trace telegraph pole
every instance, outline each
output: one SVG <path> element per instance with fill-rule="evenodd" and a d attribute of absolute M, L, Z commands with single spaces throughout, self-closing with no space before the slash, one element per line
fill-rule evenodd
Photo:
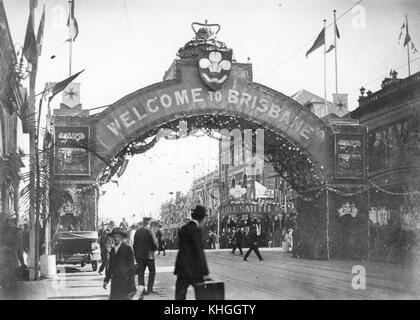
<path fill-rule="evenodd" d="M 328 115 L 327 95 L 327 82 L 326 77 L 327 79 L 326 64 L 326 43 L 325 39 L 326 27 L 326 21 L 325 19 L 323 20 L 324 24 L 324 30 L 323 28 L 324 36 L 324 93 L 325 111 L 325 115 Z"/>
<path fill-rule="evenodd" d="M 38 253 L 39 249 L 37 237 L 37 230 L 35 206 L 34 198 L 31 194 L 29 206 L 30 228 L 30 237 L 29 260 L 29 275 L 31 280 L 38 280 L 39 274 L 38 272 L 39 268 L 39 255 Z M 35 89 L 37 69 L 37 62 L 32 62 L 32 69 L 29 75 L 29 86 L 28 109 L 28 113 L 35 121 Z M 29 125 L 30 155 L 30 160 L 29 170 L 34 171 L 30 175 L 30 183 L 33 187 L 35 184 L 34 170 L 36 164 L 34 163 L 36 151 L 36 125 Z M 33 17 L 32 22 L 35 18 L 35 8 L 31 0 L 29 6 L 30 10 L 30 14 Z"/>
<path fill-rule="evenodd" d="M 406 43 L 407 47 L 407 51 L 408 67 L 408 75 L 410 78 L 411 74 L 411 68 L 410 63 L 411 65 L 410 58 L 410 48 L 409 50 L 410 45 L 410 41 L 411 41 L 409 33 L 408 22 L 408 16 L 406 12 L 406 38 L 407 40 L 407 36 L 410 40 Z M 405 39 L 404 41 L 406 41 Z"/>

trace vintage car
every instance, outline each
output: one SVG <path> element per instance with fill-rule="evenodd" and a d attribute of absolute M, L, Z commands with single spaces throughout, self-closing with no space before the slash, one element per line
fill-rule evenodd
<path fill-rule="evenodd" d="M 91 264 L 93 272 L 97 270 L 99 262 L 101 258 L 100 251 L 100 247 L 98 241 L 98 233 L 94 231 L 70 231 L 66 232 L 60 232 L 55 236 L 54 243 L 54 252 L 56 256 L 57 264 L 80 264 L 82 268 L 87 264 Z"/>

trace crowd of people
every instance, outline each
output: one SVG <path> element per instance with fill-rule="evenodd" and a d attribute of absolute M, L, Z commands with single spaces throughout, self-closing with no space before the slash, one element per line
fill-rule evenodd
<path fill-rule="evenodd" d="M 142 299 L 143 295 L 155 294 L 154 287 L 154 282 L 156 274 L 155 259 L 155 251 L 162 252 L 165 256 L 165 239 L 161 225 L 157 233 L 151 228 L 151 218 L 145 218 L 141 226 L 135 225 L 129 227 L 124 218 L 118 228 L 104 224 L 99 232 L 99 241 L 101 249 L 102 263 L 98 273 L 102 274 L 105 270 L 105 276 L 103 284 L 104 289 L 107 289 L 108 283 L 111 282 L 111 288 L 110 299 L 114 300 L 129 299 Z M 198 205 L 191 213 L 191 220 L 179 229 L 178 233 L 179 241 L 179 248 L 176 260 L 174 273 L 177 277 L 175 295 L 176 300 L 185 300 L 188 287 L 191 285 L 195 288 L 207 279 L 209 272 L 205 256 L 201 225 L 207 214 L 206 208 Z M 149 271 L 147 287 L 145 283 L 145 269 Z M 136 274 L 138 286 L 135 281 Z"/>
<path fill-rule="evenodd" d="M 151 228 L 151 218 L 144 218 L 142 223 L 130 225 L 124 217 L 118 227 L 112 222 L 108 224 L 103 223 L 99 233 L 99 242 L 101 250 L 102 263 L 99 270 L 100 275 L 105 271 L 104 288 L 111 282 L 111 292 L 110 299 L 117 299 L 140 298 L 144 295 L 155 294 L 154 285 L 156 274 L 155 259 L 156 253 L 165 255 L 169 240 L 178 251 L 174 274 L 177 275 L 175 299 L 184 299 L 189 284 L 195 288 L 207 277 L 209 272 L 205 258 L 204 249 L 215 249 L 218 242 L 217 233 L 208 227 L 214 225 L 204 222 L 207 215 L 207 208 L 198 205 L 192 211 L 190 219 L 184 222 L 182 226 L 172 230 L 164 230 L 161 223 L 158 228 Z M 290 246 L 294 248 L 294 255 L 298 256 L 297 250 L 299 241 L 298 228 L 289 228 L 286 234 L 281 234 L 283 229 L 279 217 L 273 217 L 269 219 L 238 219 L 234 217 L 225 221 L 219 243 L 226 248 L 231 248 L 231 254 L 236 254 L 237 249 L 245 262 L 253 252 L 260 261 L 264 260 L 259 249 L 260 245 L 274 246 L 272 232 L 280 231 L 280 237 L 287 240 Z M 149 272 L 148 281 L 145 283 L 145 272 L 147 268 Z M 134 282 L 137 275 L 137 287 Z M 244 247 L 248 248 L 244 254 L 243 250 Z"/>

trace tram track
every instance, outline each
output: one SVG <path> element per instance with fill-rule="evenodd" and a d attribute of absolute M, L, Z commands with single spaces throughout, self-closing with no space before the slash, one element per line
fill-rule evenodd
<path fill-rule="evenodd" d="M 409 281 L 404 281 L 404 278 L 392 276 L 393 277 L 382 276 L 376 272 L 376 274 L 368 273 L 367 278 L 371 288 L 378 289 L 395 293 L 419 297 L 419 290 L 413 289 L 413 283 Z M 344 267 L 332 268 L 327 266 L 315 265 L 313 263 L 323 263 L 323 261 L 316 260 L 312 260 L 311 263 L 305 263 L 305 260 L 301 259 L 293 259 L 283 256 L 271 256 L 270 260 L 266 261 L 266 264 L 274 260 L 278 262 L 274 267 L 276 271 L 281 267 L 286 265 L 291 268 L 283 269 L 286 272 L 294 272 L 293 269 L 300 268 L 305 268 L 310 272 L 315 268 L 326 272 L 327 273 L 331 273 L 331 272 L 344 275 L 341 279 L 350 276 L 351 269 Z M 366 269 L 376 268 L 370 264 L 372 262 L 367 262 Z M 339 281 L 337 278 L 333 277 L 323 276 L 334 281 Z M 407 270 L 406 269 L 399 271 L 403 275 Z M 350 279 L 345 283 L 346 284 L 350 283 Z M 385 285 L 381 284 L 384 282 L 388 283 Z M 298 274 L 302 274 L 302 272 L 297 272 Z"/>
<path fill-rule="evenodd" d="M 313 282 L 298 280 L 290 277 L 280 276 L 273 274 L 265 272 L 259 271 L 257 275 L 265 276 L 269 279 L 268 277 L 274 278 L 280 281 L 287 281 L 293 284 L 293 286 L 302 288 L 307 289 L 311 288 L 312 289 L 318 290 L 335 294 L 340 294 L 346 296 L 346 297 L 351 296 L 358 299 L 365 299 L 374 300 L 369 296 L 351 293 L 347 291 L 339 290 L 336 288 L 324 286 L 317 285 Z M 233 269 L 237 272 L 239 271 L 238 269 L 243 272 L 252 272 L 252 271 L 236 267 L 238 266 L 232 267 L 231 265 L 218 262 L 216 264 Z M 258 286 L 252 286 L 257 290 L 264 289 Z M 237 283 L 242 283 L 243 279 L 241 280 L 237 279 Z M 278 291 L 268 290 L 274 292 L 278 295 Z M 221 274 L 222 277 L 225 277 L 225 274 Z M 294 298 L 288 297 L 288 299 L 294 299 Z M 297 296 L 295 299 L 300 299 Z"/>
<path fill-rule="evenodd" d="M 403 281 L 403 278 L 398 278 L 382 276 L 378 274 L 367 273 L 367 278 L 372 288 L 377 289 L 391 291 L 397 293 L 409 295 L 414 296 L 418 296 L 418 292 L 412 288 L 412 283 L 407 281 Z M 284 262 L 288 259 L 283 259 L 275 257 L 274 260 L 279 262 L 279 264 L 273 267 L 278 268 L 278 266 L 287 265 L 292 268 L 297 267 L 302 267 L 306 268 L 310 270 L 314 268 L 314 266 L 310 264 L 306 264 L 294 263 L 289 260 L 289 262 Z M 344 275 L 348 275 L 351 270 L 347 269 L 342 269 L 324 268 L 317 266 L 316 267 L 320 270 L 338 273 L 342 273 Z M 336 278 L 325 276 L 335 281 L 337 280 Z M 384 281 L 390 285 L 382 285 L 381 282 L 385 282 Z M 373 266 L 367 266 L 366 269 L 371 268 Z M 405 288 L 400 288 L 402 284 Z M 399 288 L 395 287 L 396 284 Z M 288 268 L 287 271 L 291 271 Z"/>
<path fill-rule="evenodd" d="M 278 271 L 285 273 L 293 273 L 297 275 L 302 274 L 298 272 L 290 272 L 290 270 L 279 269 L 265 265 L 266 269 L 267 267 L 271 270 L 275 271 L 274 273 L 270 273 L 262 271 L 262 270 L 258 272 L 258 275 L 264 276 L 268 279 L 273 278 L 280 281 L 287 281 L 293 284 L 293 286 L 300 287 L 306 289 L 311 288 L 313 289 L 331 293 L 335 295 L 339 294 L 348 297 L 352 297 L 356 299 L 367 299 L 371 300 L 375 299 L 368 295 L 357 293 L 352 292 L 347 289 L 342 287 L 340 289 L 336 286 L 332 287 L 327 285 L 319 285 L 312 281 L 303 281 L 289 276 L 281 275 L 277 275 Z M 233 270 L 235 271 L 232 273 L 237 273 L 241 274 L 253 272 L 254 271 L 242 267 L 237 265 L 233 265 L 228 263 L 224 263 L 218 258 L 216 262 L 214 258 L 210 262 Z M 315 275 L 309 275 L 316 279 L 327 279 L 340 282 L 349 285 L 349 283 L 338 279 L 324 276 L 324 275 L 317 274 Z M 272 293 L 276 295 L 280 294 L 276 291 L 272 290 L 267 290 Z M 251 285 L 254 288 L 259 291 L 261 287 Z M 221 277 L 232 278 L 228 276 L 226 277 L 224 273 L 220 273 Z M 236 281 L 242 283 L 243 279 L 242 280 L 236 279 Z M 266 291 L 267 289 L 263 289 Z"/>

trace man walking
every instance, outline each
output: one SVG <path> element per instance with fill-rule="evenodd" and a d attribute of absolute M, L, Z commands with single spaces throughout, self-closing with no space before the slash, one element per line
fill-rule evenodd
<path fill-rule="evenodd" d="M 151 229 L 151 218 L 143 218 L 143 227 L 136 231 L 134 238 L 134 245 L 133 243 L 134 252 L 138 268 L 138 285 L 145 286 L 144 274 L 147 266 L 149 272 L 147 290 L 144 295 L 154 293 L 153 288 L 156 271 L 155 266 L 155 252 L 157 248 L 157 240 L 154 233 Z"/>
<path fill-rule="evenodd" d="M 178 234 L 179 242 L 179 249 L 176 260 L 174 274 L 177 276 L 175 292 L 175 300 L 185 300 L 187 291 L 189 286 L 192 285 L 195 289 L 197 284 L 201 283 L 208 278 L 209 272 L 204 251 L 203 240 L 201 228 L 201 224 L 207 215 L 207 211 L 205 207 L 197 205 L 191 214 L 191 221 L 182 226 Z"/>
<path fill-rule="evenodd" d="M 167 255 L 166 254 L 165 249 L 166 251 L 166 241 L 164 233 L 162 226 L 162 224 L 160 224 L 159 227 L 159 229 L 157 233 L 158 247 L 158 254 L 159 256 L 161 251 L 163 252 L 163 256 Z"/>
<path fill-rule="evenodd" d="M 128 231 L 129 227 L 129 225 L 125 218 L 123 216 L 122 221 L 119 226 L 123 231 Z"/>
<path fill-rule="evenodd" d="M 129 236 L 121 228 L 114 228 L 110 235 L 113 238 L 114 246 L 111 251 L 110 256 L 109 266 L 106 272 L 106 276 L 103 284 L 103 288 L 106 289 L 109 282 L 111 279 L 111 287 L 110 300 L 126 300 L 130 298 L 129 295 L 136 291 L 135 282 L 135 271 L 133 249 L 123 241 Z"/>
<path fill-rule="evenodd" d="M 243 255 L 242 246 L 242 242 L 243 236 L 240 226 L 236 231 L 233 238 L 232 239 L 233 246 L 232 250 L 232 254 L 235 254 L 236 249 L 238 248 L 241 255 Z"/>
<path fill-rule="evenodd" d="M 246 261 L 251 252 L 254 251 L 259 259 L 260 261 L 264 260 L 261 255 L 259 251 L 258 245 L 258 241 L 257 228 L 256 224 L 253 224 L 250 228 L 250 230 L 248 236 L 249 248 L 244 257 L 243 260 Z"/>
<path fill-rule="evenodd" d="M 101 252 L 101 265 L 98 273 L 101 275 L 103 271 L 107 269 L 108 267 L 109 261 L 109 257 L 113 242 L 113 241 L 109 233 L 110 232 L 108 228 L 102 232 L 102 233 L 99 239 L 99 243 Z"/>

